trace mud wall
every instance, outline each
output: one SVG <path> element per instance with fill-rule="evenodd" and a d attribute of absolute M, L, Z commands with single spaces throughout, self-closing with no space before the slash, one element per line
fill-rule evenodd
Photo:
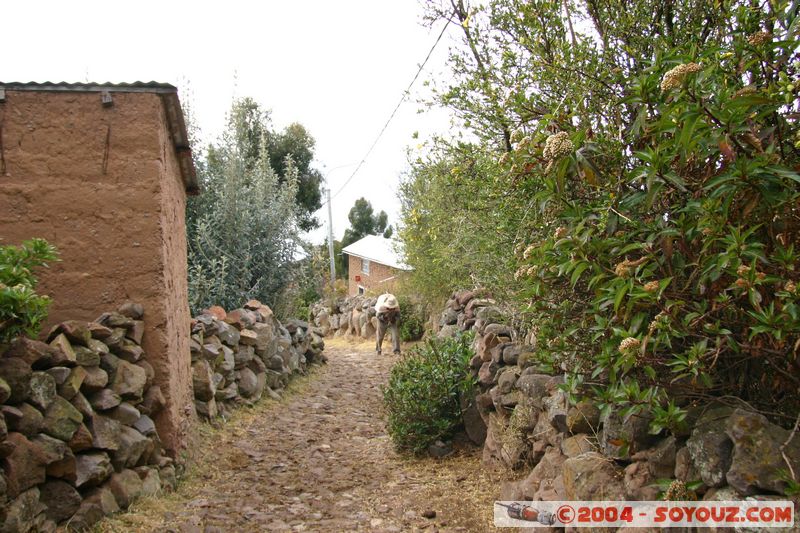
<path fill-rule="evenodd" d="M 156 371 L 155 381 L 169 392 L 168 407 L 157 419 L 166 447 L 174 454 L 184 445 L 181 418 L 191 414 L 190 357 L 188 347 L 189 312 L 186 297 L 185 233 L 183 218 L 185 198 L 175 156 L 166 125 L 166 116 L 158 94 L 113 92 L 113 106 L 103 108 L 99 92 L 35 92 L 7 90 L 5 103 L 0 103 L 0 131 L 2 135 L 2 154 L 0 166 L 0 237 L 3 243 L 14 244 L 33 237 L 42 237 L 57 246 L 62 260 L 41 273 L 39 291 L 54 299 L 44 331 L 64 319 L 93 320 L 105 309 L 114 308 L 129 300 L 140 302 L 146 310 L 143 346 Z"/>

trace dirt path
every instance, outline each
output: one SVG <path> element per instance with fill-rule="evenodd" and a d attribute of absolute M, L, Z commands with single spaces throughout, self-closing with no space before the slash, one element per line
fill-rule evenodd
<path fill-rule="evenodd" d="M 480 450 L 465 450 L 445 459 L 410 459 L 396 455 L 385 432 L 381 406 L 381 388 L 395 359 L 388 356 L 376 357 L 367 344 L 352 345 L 336 338 L 325 346 L 329 362 L 293 387 L 281 403 L 266 401 L 251 409 L 246 409 L 219 430 L 205 430 L 194 466 L 177 493 L 136 503 L 129 513 L 101 523 L 99 531 L 243 532 L 274 531 L 486 531 L 491 529 L 491 503 L 497 496 L 499 474 L 491 474 L 480 468 Z M 423 513 L 435 511 L 435 518 L 424 518 Z"/>

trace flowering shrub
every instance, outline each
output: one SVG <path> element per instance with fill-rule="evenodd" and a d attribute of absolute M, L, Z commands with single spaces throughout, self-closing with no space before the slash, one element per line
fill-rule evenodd
<path fill-rule="evenodd" d="M 800 407 L 800 296 L 797 292 L 800 182 L 798 14 L 796 5 L 781 0 L 758 6 L 744 2 L 722 1 L 709 13 L 688 2 L 577 3 L 593 24 L 596 35 L 576 33 L 561 3 L 494 0 L 483 10 L 472 7 L 463 50 L 451 58 L 459 77 L 439 98 L 467 119 L 478 140 L 471 145 L 439 142 L 425 159 L 420 157 L 403 189 L 406 249 L 415 276 L 434 280 L 449 291 L 456 284 L 486 286 L 500 298 L 515 298 L 536 338 L 540 358 L 560 365 L 569 375 L 567 387 L 573 398 L 592 396 L 605 411 L 614 406 L 651 415 L 653 432 L 678 426 L 691 402 L 735 395 L 789 427 Z M 432 262 L 449 259 L 449 278 Z M 524 151 L 510 145 L 528 138 Z M 480 239 L 481 234 L 491 235 L 491 246 Z M 437 229 L 446 219 L 460 222 Z"/>

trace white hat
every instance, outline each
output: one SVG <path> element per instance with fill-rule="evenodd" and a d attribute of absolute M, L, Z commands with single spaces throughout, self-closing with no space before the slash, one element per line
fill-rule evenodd
<path fill-rule="evenodd" d="M 394 295 L 388 294 L 384 302 L 385 307 L 390 309 L 394 309 L 398 308 L 398 302 Z"/>

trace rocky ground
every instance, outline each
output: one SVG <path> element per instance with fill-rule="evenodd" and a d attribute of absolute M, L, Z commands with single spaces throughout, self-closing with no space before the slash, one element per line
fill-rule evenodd
<path fill-rule="evenodd" d="M 381 404 L 381 389 L 396 358 L 388 356 L 376 357 L 369 344 L 351 344 L 339 338 L 325 344 L 329 363 L 291 387 L 282 402 L 264 401 L 250 409 L 244 409 L 219 430 L 205 429 L 197 449 L 195 464 L 176 494 L 141 500 L 127 513 L 101 523 L 98 532 L 134 531 L 209 532 L 232 531 L 484 531 L 491 529 L 492 501 L 496 499 L 501 475 L 480 468 L 480 449 L 462 449 L 444 459 L 401 457 L 394 452 L 385 430 Z"/>

